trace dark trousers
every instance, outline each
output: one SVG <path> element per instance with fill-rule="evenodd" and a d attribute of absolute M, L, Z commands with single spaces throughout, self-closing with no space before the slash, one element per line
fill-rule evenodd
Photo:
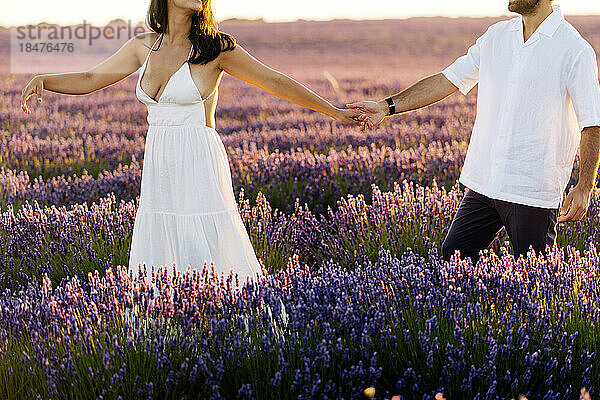
<path fill-rule="evenodd" d="M 500 230 L 504 226 L 511 241 L 515 258 L 522 254 L 526 257 L 530 244 L 537 254 L 544 253 L 546 245 L 552 246 L 555 242 L 556 236 L 556 226 L 559 208 L 551 209 L 528 206 L 489 198 L 469 189 L 462 200 L 442 245 L 442 253 L 444 260 L 449 261 L 455 250 L 459 250 L 461 258 L 470 257 L 474 264 L 479 260 L 479 251 L 488 247 L 496 237 Z"/>

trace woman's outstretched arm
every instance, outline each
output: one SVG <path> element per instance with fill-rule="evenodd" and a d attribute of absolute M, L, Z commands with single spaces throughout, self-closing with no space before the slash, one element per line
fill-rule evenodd
<path fill-rule="evenodd" d="M 65 94 L 79 95 L 88 94 L 113 84 L 127 77 L 140 68 L 140 62 L 137 54 L 142 46 L 142 41 L 149 41 L 148 33 L 143 33 L 132 38 L 121 47 L 117 52 L 95 67 L 86 71 L 51 74 L 43 74 L 34 76 L 22 91 L 20 102 L 21 107 L 25 113 L 31 113 L 26 104 L 27 99 L 35 94 L 41 103 L 43 90 Z"/>
<path fill-rule="evenodd" d="M 232 76 L 257 86 L 278 97 L 329 116 L 343 123 L 358 125 L 359 123 L 355 118 L 360 114 L 360 110 L 341 109 L 336 107 L 306 87 L 290 77 L 265 65 L 257 60 L 238 44 L 232 51 L 225 51 L 218 57 L 218 67 Z"/>

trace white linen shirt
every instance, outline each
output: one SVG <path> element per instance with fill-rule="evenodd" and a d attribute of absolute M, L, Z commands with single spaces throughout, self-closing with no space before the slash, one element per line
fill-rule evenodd
<path fill-rule="evenodd" d="M 600 89 L 596 56 L 592 47 L 563 16 L 559 6 L 550 14 L 524 44 L 522 16 L 493 24 L 464 55 L 443 71 L 443 75 L 465 95 L 478 83 L 477 113 L 464 164 L 459 180 L 463 185 L 490 198 L 526 205 L 545 208 L 558 208 L 562 201 L 562 195 L 569 181 L 583 128 L 590 126 L 600 126 Z"/>

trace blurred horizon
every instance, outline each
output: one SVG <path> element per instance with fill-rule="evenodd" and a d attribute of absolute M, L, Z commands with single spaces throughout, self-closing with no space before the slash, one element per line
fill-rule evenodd
<path fill-rule="evenodd" d="M 327 2 L 308 0 L 286 4 L 274 0 L 236 1 L 213 0 L 213 6 L 218 21 L 234 19 L 251 20 L 261 19 L 266 22 L 291 22 L 299 20 L 322 21 L 345 19 L 354 20 L 405 19 L 416 17 L 491 17 L 516 16 L 507 10 L 508 0 L 501 0 L 489 2 L 483 2 L 476 0 L 457 0 L 453 2 L 442 0 L 432 0 L 402 4 L 396 1 L 389 5 L 389 0 L 371 0 L 367 9 L 361 0 L 331 0 Z M 7 28 L 13 26 L 43 23 L 66 25 L 78 24 L 85 20 L 87 24 L 104 25 L 119 18 L 135 24 L 144 20 L 149 0 L 130 0 L 124 3 L 113 0 L 91 3 L 76 3 L 65 0 L 56 0 L 52 2 L 43 2 L 39 0 L 24 0 L 19 2 L 13 1 L 8 2 L 8 12 L 0 14 L 0 26 Z M 563 6 L 559 0 L 553 3 L 561 7 L 565 15 L 600 15 L 600 2 L 591 2 L 587 0 L 568 0 Z"/>

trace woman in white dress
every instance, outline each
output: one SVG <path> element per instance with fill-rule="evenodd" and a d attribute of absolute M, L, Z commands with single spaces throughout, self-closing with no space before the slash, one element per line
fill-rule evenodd
<path fill-rule="evenodd" d="M 140 69 L 136 89 L 137 98 L 147 106 L 149 127 L 146 138 L 139 203 L 135 219 L 130 250 L 129 268 L 136 277 L 143 264 L 172 268 L 173 263 L 182 274 L 189 267 L 201 269 L 205 262 L 214 264 L 216 271 L 227 274 L 232 270 L 238 274 L 240 283 L 257 278 L 262 271 L 238 211 L 233 191 L 230 169 L 225 149 L 215 129 L 214 115 L 218 88 L 223 72 L 255 85 L 278 97 L 330 116 L 343 123 L 358 125 L 359 111 L 337 108 L 293 79 L 264 65 L 251 56 L 228 35 L 219 31 L 212 11 L 211 0 L 150 0 L 146 22 L 153 32 L 136 35 L 104 62 L 86 72 L 36 75 L 23 90 L 21 100 L 22 109 L 29 114 L 26 101 L 34 92 L 41 102 L 43 90 L 68 94 L 88 94 L 117 82 Z"/>

